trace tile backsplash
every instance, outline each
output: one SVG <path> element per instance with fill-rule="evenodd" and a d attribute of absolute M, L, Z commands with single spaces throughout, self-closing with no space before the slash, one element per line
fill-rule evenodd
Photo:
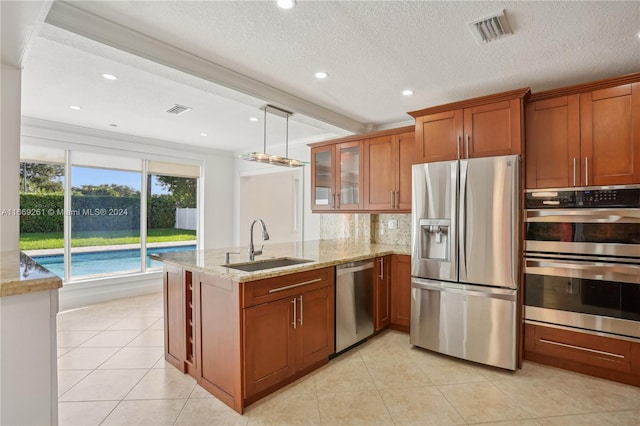
<path fill-rule="evenodd" d="M 343 238 L 348 238 L 358 241 L 387 244 L 410 245 L 411 233 L 411 214 L 322 214 L 320 217 L 320 240 Z M 389 221 L 394 221 L 396 229 L 389 229 Z"/>

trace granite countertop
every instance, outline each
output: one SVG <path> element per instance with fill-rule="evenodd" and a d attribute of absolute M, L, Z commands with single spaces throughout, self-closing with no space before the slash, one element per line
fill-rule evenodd
<path fill-rule="evenodd" d="M 23 253 L 18 251 L 5 251 L 0 253 L 0 297 L 4 297 L 9 296 L 50 290 L 62 287 L 62 279 L 49 271 L 43 267 L 30 257 Z"/>
<path fill-rule="evenodd" d="M 410 255 L 410 246 L 354 242 L 350 240 L 325 240 L 264 245 L 263 255 L 257 256 L 255 262 L 284 257 L 310 260 L 310 262 L 288 266 L 250 272 L 225 267 L 225 252 L 237 252 L 241 254 L 230 254 L 230 264 L 253 263 L 248 260 L 247 247 L 240 247 L 155 254 L 151 251 L 151 258 L 163 262 L 176 265 L 192 271 L 202 272 L 240 282 L 246 282 L 279 276 L 361 260 L 392 254 Z"/>

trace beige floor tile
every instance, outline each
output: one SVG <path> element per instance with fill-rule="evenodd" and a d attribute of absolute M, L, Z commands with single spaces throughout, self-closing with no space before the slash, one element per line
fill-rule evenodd
<path fill-rule="evenodd" d="M 80 345 L 80 347 L 121 347 L 126 345 L 135 339 L 142 332 L 138 331 L 120 331 L 104 330 Z"/>
<path fill-rule="evenodd" d="M 394 360 L 387 361 L 364 361 L 375 384 L 378 389 L 399 388 L 428 386 L 432 384 L 431 380 L 427 376 L 422 370 L 406 362 L 398 362 Z"/>
<path fill-rule="evenodd" d="M 190 399 L 210 398 L 214 398 L 212 394 L 207 391 L 200 386 L 196 384 L 190 396 Z"/>
<path fill-rule="evenodd" d="M 248 418 L 248 425 L 316 425 L 320 424 L 320 415 L 317 398 L 314 394 L 290 392 L 285 392 L 265 398 L 248 407 L 244 415 Z"/>
<path fill-rule="evenodd" d="M 174 368 L 169 369 L 151 369 L 129 393 L 126 397 L 127 400 L 132 399 L 185 399 L 190 396 L 195 386 L 196 382 L 191 376 L 182 373 Z"/>
<path fill-rule="evenodd" d="M 331 393 L 319 393 L 318 396 L 321 424 L 326 425 L 389 425 L 393 424 L 392 420 L 378 391 L 373 390 L 371 391 Z"/>
<path fill-rule="evenodd" d="M 426 366 L 423 363 L 420 368 L 432 382 L 437 385 L 483 382 L 488 380 L 476 366 L 472 363 L 455 360 L 449 360 L 448 362 L 438 365 L 432 365 Z"/>
<path fill-rule="evenodd" d="M 540 424 L 544 426 L 601 426 L 613 424 L 605 419 L 602 415 L 595 413 L 591 414 L 585 414 L 554 417 L 549 417 L 537 419 Z"/>
<path fill-rule="evenodd" d="M 142 303 L 135 311 L 133 316 L 150 317 L 155 317 L 156 319 L 161 318 L 164 314 L 162 305 L 156 306 L 146 306 Z"/>
<path fill-rule="evenodd" d="M 234 426 L 247 425 L 250 417 L 240 415 L 217 399 L 215 398 L 205 398 L 201 399 L 189 399 L 186 404 L 175 423 L 177 425 L 209 425 L 211 426 L 224 425 Z"/>
<path fill-rule="evenodd" d="M 101 425 L 122 425 L 126 426 L 139 425 L 159 426 L 160 425 L 173 425 L 185 404 L 186 399 L 170 399 L 168 400 L 151 400 L 129 401 L 122 401 L 111 413 L 104 421 Z"/>
<path fill-rule="evenodd" d="M 438 386 L 439 389 L 462 417 L 469 423 L 489 422 L 522 419 L 531 417 L 494 385 L 488 382 L 482 382 L 480 383 L 470 383 Z"/>
<path fill-rule="evenodd" d="M 156 317 L 144 317 L 137 316 L 133 317 L 129 317 L 117 320 L 112 324 L 108 327 L 104 327 L 110 330 L 134 330 L 143 331 L 145 330 L 155 323 L 159 319 Z"/>
<path fill-rule="evenodd" d="M 150 347 L 154 346 L 159 347 L 164 347 L 164 332 L 161 330 L 146 330 L 141 333 L 134 339 L 128 343 L 128 346 L 133 347 Z"/>
<path fill-rule="evenodd" d="M 361 390 L 375 389 L 376 387 L 362 359 L 352 358 L 353 359 L 335 360 L 331 362 L 320 371 L 314 375 L 317 392 L 320 394 L 326 392 L 363 391 Z"/>
<path fill-rule="evenodd" d="M 90 402 L 61 402 L 58 406 L 58 414 L 59 426 L 72 426 L 70 425 L 86 426 L 99 425 L 116 406 L 119 401 L 92 401 Z"/>
<path fill-rule="evenodd" d="M 599 414 L 603 417 L 608 421 L 616 425 L 621 426 L 636 426 L 640 425 L 640 408 L 636 410 L 621 411 L 601 413 Z"/>
<path fill-rule="evenodd" d="M 472 424 L 478 426 L 541 426 L 537 419 L 523 419 L 521 420 L 512 420 L 496 422 L 482 423 L 478 423 Z"/>
<path fill-rule="evenodd" d="M 373 338 L 364 346 L 363 346 L 359 353 L 363 360 L 368 361 L 377 361 L 392 360 L 397 362 L 401 362 L 407 359 L 410 346 L 405 346 L 398 343 L 398 338 L 393 334 L 386 333 L 384 334 Z"/>
<path fill-rule="evenodd" d="M 153 367 L 163 355 L 165 349 L 158 347 L 125 347 L 121 349 L 99 367 L 101 369 L 106 369 L 147 368 L 149 369 Z"/>
<path fill-rule="evenodd" d="M 395 425 L 456 425 L 465 424 L 464 420 L 457 412 L 440 392 L 436 387 L 422 387 L 421 388 L 387 389 L 379 391 Z"/>
<path fill-rule="evenodd" d="M 556 380 L 557 388 L 572 396 L 583 406 L 585 412 L 601 412 L 638 409 L 640 406 L 640 388 L 632 386 L 586 376 L 578 375 L 570 379 Z"/>
<path fill-rule="evenodd" d="M 63 394 L 94 370 L 60 370 L 57 375 L 58 381 L 58 396 L 61 396 Z"/>
<path fill-rule="evenodd" d="M 72 348 L 78 346 L 99 333 L 100 331 L 95 330 L 91 331 L 83 331 L 57 330 L 57 347 L 61 348 L 65 348 L 69 347 Z"/>
<path fill-rule="evenodd" d="M 148 370 L 142 369 L 128 369 L 124 370 L 95 370 L 83 379 L 61 397 L 59 401 L 89 401 L 112 400 L 122 400 L 139 381 L 145 375 Z"/>
<path fill-rule="evenodd" d="M 518 403 L 519 407 L 529 413 L 529 417 L 546 417 L 567 415 L 585 413 L 585 409 L 573 395 L 565 393 L 556 386 L 556 381 L 548 379 L 540 379 L 530 378 L 526 381 L 506 380 L 501 380 L 493 382 L 500 390 Z"/>
<path fill-rule="evenodd" d="M 159 330 L 163 331 L 164 329 L 164 318 L 160 318 L 149 327 L 148 330 Z"/>
<path fill-rule="evenodd" d="M 67 353 L 58 358 L 58 370 L 79 369 L 95 369 L 103 363 L 119 350 L 121 349 L 117 347 L 107 347 L 103 348 L 75 348 Z"/>
<path fill-rule="evenodd" d="M 62 317 L 57 319 L 57 330 L 62 331 L 92 331 L 94 330 L 99 331 L 107 329 L 117 323 L 119 319 L 114 317 L 98 316 L 85 316 L 81 318 L 68 318 Z"/>
<path fill-rule="evenodd" d="M 63 355 L 69 352 L 75 348 L 62 348 L 58 347 L 57 350 L 57 358 L 59 358 Z"/>
<path fill-rule="evenodd" d="M 164 359 L 164 353 L 163 351 L 163 355 L 161 358 L 153 367 L 155 369 L 174 368 L 176 367 L 174 367 Z"/>

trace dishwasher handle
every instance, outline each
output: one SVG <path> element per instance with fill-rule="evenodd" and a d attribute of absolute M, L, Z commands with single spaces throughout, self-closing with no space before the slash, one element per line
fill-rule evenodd
<path fill-rule="evenodd" d="M 374 261 L 367 261 L 365 262 L 355 262 L 339 265 L 336 268 L 336 275 L 341 276 L 350 274 L 374 268 Z"/>

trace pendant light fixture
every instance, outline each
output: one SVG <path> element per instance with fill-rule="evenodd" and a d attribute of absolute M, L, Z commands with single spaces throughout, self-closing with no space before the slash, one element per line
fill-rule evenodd
<path fill-rule="evenodd" d="M 288 120 L 292 113 L 288 111 L 269 105 L 267 105 L 261 108 L 264 112 L 264 128 L 263 153 L 253 152 L 240 156 L 244 160 L 287 167 L 299 167 L 304 165 L 303 161 L 288 158 Z M 286 149 L 284 157 L 268 154 L 266 152 L 266 137 L 267 113 L 269 113 L 286 118 L 286 136 L 285 145 Z"/>

